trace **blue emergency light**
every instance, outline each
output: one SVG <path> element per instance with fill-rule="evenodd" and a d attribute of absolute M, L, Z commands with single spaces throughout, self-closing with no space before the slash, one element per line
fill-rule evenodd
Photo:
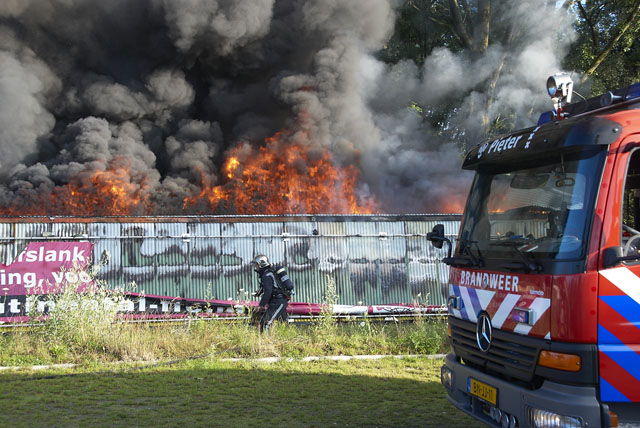
<path fill-rule="evenodd" d="M 553 111 L 548 111 L 543 113 L 539 116 L 539 118 L 537 124 L 538 126 L 552 121 L 555 117 L 555 116 Z"/>
<path fill-rule="evenodd" d="M 532 326 L 535 323 L 533 310 L 529 308 L 515 307 L 512 311 L 510 315 L 511 320 L 517 323 L 527 324 Z"/>
<path fill-rule="evenodd" d="M 632 84 L 628 87 L 627 92 L 625 99 L 628 100 L 640 97 L 640 82 Z"/>

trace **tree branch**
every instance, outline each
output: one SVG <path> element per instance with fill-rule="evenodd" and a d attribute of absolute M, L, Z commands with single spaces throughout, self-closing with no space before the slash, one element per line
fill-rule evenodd
<path fill-rule="evenodd" d="M 465 16 L 469 17 L 472 16 L 468 3 L 466 0 L 460 0 L 462 4 L 462 9 L 464 10 L 465 14 Z"/>
<path fill-rule="evenodd" d="M 515 22 L 512 22 L 509 26 L 508 31 L 503 42 L 504 46 L 504 49 L 499 61 L 487 84 L 486 96 L 487 96 L 485 112 L 482 115 L 482 126 L 483 124 L 485 134 L 488 133 L 490 121 L 489 113 L 494 100 L 496 86 L 504 67 L 508 52 L 511 44 L 515 38 L 516 30 Z"/>
<path fill-rule="evenodd" d="M 449 0 L 449 6 L 450 12 L 452 19 L 455 32 L 458 37 L 462 42 L 464 47 L 471 50 L 473 47 L 473 42 L 463 23 L 462 14 L 458 0 Z"/>
<path fill-rule="evenodd" d="M 581 80 L 583 84 L 588 77 L 593 74 L 598 67 L 612 50 L 615 45 L 635 20 L 640 10 L 640 0 L 636 0 L 632 10 L 621 26 L 615 37 L 613 37 L 593 62 L 591 66 L 586 71 Z"/>
<path fill-rule="evenodd" d="M 593 23 L 587 13 L 580 1 L 578 1 L 577 4 L 580 14 L 583 18 L 589 28 L 590 33 L 593 46 L 595 51 L 599 48 L 599 44 L 597 32 L 595 31 L 595 27 Z"/>
<path fill-rule="evenodd" d="M 483 52 L 488 47 L 489 43 L 491 8 L 491 0 L 478 0 L 478 8 L 477 21 L 475 26 L 473 47 L 476 52 Z"/>

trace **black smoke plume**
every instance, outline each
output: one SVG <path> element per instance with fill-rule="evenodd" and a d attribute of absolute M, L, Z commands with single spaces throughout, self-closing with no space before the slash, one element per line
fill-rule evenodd
<path fill-rule="evenodd" d="M 465 108 L 478 94 L 473 88 L 493 70 L 492 61 L 503 53 L 498 45 L 475 59 L 440 48 L 420 67 L 408 62 L 388 66 L 374 58 L 393 32 L 395 1 L 377 0 L 5 0 L 0 3 L 0 205 L 15 214 L 38 212 L 53 216 L 51 198 L 64 206 L 70 184 L 88 189 L 96 185 L 96 172 L 112 171 L 142 203 L 133 215 L 234 213 L 232 204 L 210 213 L 205 203 L 184 207 L 183 200 L 201 194 L 203 186 L 224 184 L 223 164 L 230 149 L 248 144 L 258 145 L 281 129 L 288 129 L 285 141 L 299 142 L 301 134 L 311 153 L 328 150 L 338 166 L 355 165 L 360 171 L 358 190 L 362 195 L 374 194 L 383 213 L 443 212 L 452 198 L 465 198 L 470 176 L 459 172 L 460 148 L 440 138 L 440 130 L 430 129 L 416 112 L 408 108 L 410 100 L 429 106 L 453 96 L 463 99 L 451 124 L 467 128 L 470 135 L 478 122 Z M 496 97 L 494 108 L 531 109 L 541 103 L 537 88 L 547 75 L 558 70 L 558 52 L 549 50 L 551 25 L 534 18 L 536 0 L 515 3 L 504 19 L 520 19 L 525 38 Z"/>

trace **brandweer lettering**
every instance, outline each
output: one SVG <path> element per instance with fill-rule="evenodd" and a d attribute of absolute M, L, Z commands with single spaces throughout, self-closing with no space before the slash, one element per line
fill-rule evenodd
<path fill-rule="evenodd" d="M 473 286 L 485 288 L 486 287 L 493 289 L 515 292 L 518 292 L 519 277 L 515 275 L 509 275 L 478 272 L 462 271 L 460 275 L 460 286 Z M 484 287 L 483 284 L 487 284 Z"/>

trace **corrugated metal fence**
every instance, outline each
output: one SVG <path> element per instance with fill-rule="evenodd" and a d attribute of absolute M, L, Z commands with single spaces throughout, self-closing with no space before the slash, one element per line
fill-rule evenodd
<path fill-rule="evenodd" d="M 255 255 L 263 253 L 274 263 L 285 266 L 296 285 L 295 302 L 323 302 L 329 282 L 335 284 L 340 304 L 368 304 L 405 303 L 446 304 L 441 290 L 448 282 L 448 268 L 440 262 L 446 250 L 437 250 L 424 238 L 435 224 L 442 223 L 449 238 L 455 242 L 460 219 L 460 215 L 372 215 L 368 216 L 266 216 L 147 218 L 45 218 L 0 220 L 0 253 L 5 264 L 10 263 L 25 247 L 27 243 L 36 240 L 88 240 L 94 244 L 93 260 L 108 259 L 108 263 L 100 271 L 99 277 L 114 287 L 135 282 L 138 291 L 148 294 L 190 298 L 231 299 L 250 299 L 250 293 L 257 289 L 257 281 L 249 263 Z"/>

